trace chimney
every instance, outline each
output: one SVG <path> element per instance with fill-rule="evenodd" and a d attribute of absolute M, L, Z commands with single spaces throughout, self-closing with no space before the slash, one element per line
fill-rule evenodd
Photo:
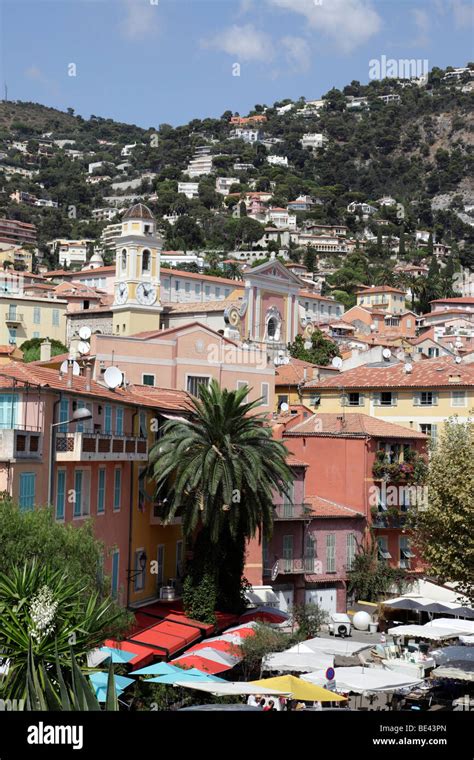
<path fill-rule="evenodd" d="M 72 359 L 68 359 L 67 376 L 67 388 L 72 388 L 73 386 L 73 378 L 74 360 Z"/>
<path fill-rule="evenodd" d="M 88 363 L 85 368 L 85 390 L 90 392 L 91 388 L 92 372 L 92 367 L 90 363 Z"/>
<path fill-rule="evenodd" d="M 52 345 L 48 338 L 44 339 L 40 346 L 40 361 L 47 361 L 51 359 L 51 355 Z"/>

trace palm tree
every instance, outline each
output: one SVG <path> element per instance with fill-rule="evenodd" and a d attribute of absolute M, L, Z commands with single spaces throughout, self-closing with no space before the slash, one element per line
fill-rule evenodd
<path fill-rule="evenodd" d="M 225 273 L 228 278 L 235 280 L 242 280 L 243 278 L 241 268 L 237 261 L 231 261 L 226 266 Z"/>
<path fill-rule="evenodd" d="M 275 492 L 286 495 L 292 476 L 286 463 L 287 449 L 281 442 L 274 440 L 264 414 L 255 413 L 260 401 L 247 402 L 248 386 L 233 392 L 222 388 L 213 380 L 209 387 L 200 386 L 199 398 L 192 397 L 189 420 L 171 420 L 165 425 L 163 435 L 150 453 L 150 470 L 156 484 L 157 498 L 167 497 L 162 515 L 166 524 L 176 516 L 182 516 L 184 536 L 193 552 L 193 559 L 189 569 L 192 585 L 198 587 L 205 575 L 213 574 L 218 603 L 223 610 L 239 607 L 246 541 L 256 535 L 270 537 L 273 525 L 273 499 Z"/>

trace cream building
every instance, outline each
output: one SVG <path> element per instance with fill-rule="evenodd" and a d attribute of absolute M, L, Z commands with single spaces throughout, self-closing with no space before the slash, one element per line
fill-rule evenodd
<path fill-rule="evenodd" d="M 65 343 L 66 339 L 66 313 L 68 302 L 64 299 L 34 297 L 26 296 L 21 293 L 14 294 L 10 293 L 0 294 L 0 345 L 20 345 L 25 341 L 35 338 L 46 338 L 55 339 Z"/>
<path fill-rule="evenodd" d="M 157 237 L 155 220 L 150 210 L 139 202 L 127 210 L 123 217 L 121 236 L 117 239 L 116 256 L 116 268 L 114 302 L 112 306 L 113 316 L 113 335 L 129 335 L 145 330 L 159 329 L 162 307 L 160 301 L 160 254 L 162 247 L 162 239 Z"/>

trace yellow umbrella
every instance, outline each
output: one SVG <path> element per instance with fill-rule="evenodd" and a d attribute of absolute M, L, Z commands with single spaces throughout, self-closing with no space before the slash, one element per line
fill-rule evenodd
<path fill-rule="evenodd" d="M 312 684 L 292 675 L 283 676 L 264 679 L 251 682 L 255 686 L 264 688 L 268 687 L 276 690 L 283 694 L 291 694 L 292 698 L 304 701 L 333 702 L 346 700 L 343 696 L 328 690 L 320 686 Z"/>

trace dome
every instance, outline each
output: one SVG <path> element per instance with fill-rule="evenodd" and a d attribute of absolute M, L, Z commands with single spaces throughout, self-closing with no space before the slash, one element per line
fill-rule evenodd
<path fill-rule="evenodd" d="M 91 269 L 100 267 L 104 266 L 104 262 L 102 256 L 99 252 L 95 252 L 91 257 L 89 261 L 84 268 L 85 269 Z"/>
<path fill-rule="evenodd" d="M 141 203 L 137 203 L 132 206 L 127 210 L 123 216 L 123 219 L 148 219 L 154 221 L 154 218 L 152 213 L 148 207 Z"/>

